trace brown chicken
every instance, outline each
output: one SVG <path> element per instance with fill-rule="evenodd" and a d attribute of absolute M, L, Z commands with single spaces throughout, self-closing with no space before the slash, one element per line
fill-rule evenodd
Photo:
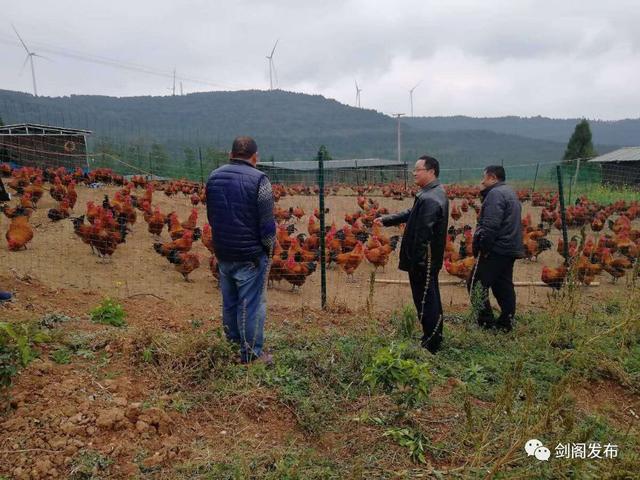
<path fill-rule="evenodd" d="M 164 227 L 166 223 L 166 216 L 160 212 L 160 208 L 156 207 L 150 217 L 148 217 L 148 231 L 156 237 L 160 236 Z"/>
<path fill-rule="evenodd" d="M 68 202 L 70 210 L 74 208 L 77 201 L 78 195 L 75 189 L 76 184 L 75 181 L 71 181 L 68 186 L 65 198 Z"/>
<path fill-rule="evenodd" d="M 308 232 L 310 236 L 317 235 L 321 234 L 320 233 L 320 227 L 319 222 L 317 223 L 313 215 L 309 217 L 308 228 Z"/>
<path fill-rule="evenodd" d="M 169 232 L 171 240 L 176 240 L 181 238 L 185 232 L 185 230 L 182 226 L 175 212 L 171 212 L 168 216 L 167 220 L 169 227 Z"/>
<path fill-rule="evenodd" d="M 67 190 L 62 183 L 60 177 L 56 176 L 54 179 L 54 182 L 50 189 L 50 193 L 51 197 L 60 202 L 65 198 Z"/>
<path fill-rule="evenodd" d="M 170 242 L 163 243 L 157 242 L 153 244 L 153 247 L 156 252 L 165 257 L 167 257 L 172 250 L 176 250 L 180 252 L 187 252 L 191 249 L 193 242 L 193 233 L 189 230 L 185 230 L 183 236 L 177 239 Z"/>
<path fill-rule="evenodd" d="M 196 269 L 200 267 L 200 261 L 198 255 L 195 253 L 184 253 L 177 250 L 173 250 L 166 256 L 170 263 L 174 264 L 175 270 L 182 274 L 185 281 L 190 282 L 194 282 L 188 278 L 188 275 Z"/>
<path fill-rule="evenodd" d="M 282 278 L 284 279 L 292 285 L 292 291 L 302 286 L 305 282 L 307 277 L 316 271 L 316 264 L 313 262 L 296 262 L 293 257 L 289 257 L 283 267 Z"/>
<path fill-rule="evenodd" d="M 585 285 L 590 285 L 594 280 L 596 275 L 598 275 L 602 270 L 602 266 L 596 263 L 592 263 L 588 258 L 583 255 L 579 255 L 575 260 L 572 267 L 575 272 L 575 277 L 577 281 Z"/>
<path fill-rule="evenodd" d="M 284 278 L 285 266 L 285 260 L 287 259 L 287 255 L 282 248 L 277 240 L 275 242 L 272 260 L 268 279 L 268 283 L 273 284 L 273 282 L 280 282 Z"/>
<path fill-rule="evenodd" d="M 209 223 L 205 223 L 203 227 L 202 234 L 202 241 L 203 245 L 207 248 L 212 255 L 214 254 L 212 234 L 212 230 L 210 225 Z"/>
<path fill-rule="evenodd" d="M 182 228 L 185 229 L 190 230 L 194 230 L 197 226 L 198 213 L 197 209 L 193 208 L 187 220 L 181 224 Z"/>
<path fill-rule="evenodd" d="M 24 188 L 24 195 L 29 194 L 35 207 L 44 194 L 43 181 L 42 177 L 38 176 L 34 182 Z"/>
<path fill-rule="evenodd" d="M 546 284 L 553 289 L 560 290 L 567 276 L 568 272 L 568 267 L 562 265 L 556 268 L 552 268 L 547 266 L 543 266 L 541 274 L 541 280 Z"/>
<path fill-rule="evenodd" d="M 84 243 L 91 246 L 92 252 L 95 253 L 95 249 L 91 243 L 92 224 L 84 224 L 85 216 L 83 215 L 76 218 L 71 218 L 74 226 L 74 232 L 77 236 L 81 238 Z"/>
<path fill-rule="evenodd" d="M 21 249 L 27 249 L 27 244 L 32 240 L 34 235 L 33 230 L 28 221 L 28 217 L 23 215 L 12 217 L 6 236 L 9 251 L 17 251 Z"/>
<path fill-rule="evenodd" d="M 104 222 L 102 218 L 98 218 L 94 222 L 90 236 L 90 243 L 93 248 L 98 251 L 99 256 L 105 261 L 110 260 L 117 247 L 121 240 L 121 235 L 118 233 L 110 230 L 103 222 Z"/>
<path fill-rule="evenodd" d="M 343 270 L 347 274 L 347 278 L 353 280 L 353 275 L 355 271 L 359 266 L 364 258 L 363 243 L 358 241 L 356 245 L 352 251 L 345 253 L 338 254 L 336 257 L 336 262 Z"/>
<path fill-rule="evenodd" d="M 543 237 L 539 238 L 532 238 L 531 233 L 523 235 L 523 245 L 525 258 L 526 258 L 532 261 L 537 261 L 537 257 L 543 252 L 547 250 L 551 249 L 552 245 L 548 239 Z"/>
<path fill-rule="evenodd" d="M 70 214 L 70 206 L 69 201 L 66 197 L 62 202 L 59 202 L 58 208 L 53 208 L 48 210 L 47 217 L 52 221 L 58 221 L 67 218 L 69 218 Z"/>
<path fill-rule="evenodd" d="M 466 257 L 458 261 L 453 262 L 448 259 L 444 261 L 445 270 L 451 275 L 466 281 L 472 274 L 475 263 L 475 257 Z"/>
<path fill-rule="evenodd" d="M 387 245 L 383 245 L 379 242 L 378 238 L 374 236 L 370 240 L 365 246 L 364 251 L 364 256 L 370 263 L 374 265 L 376 270 L 380 267 L 384 268 L 388 262 L 390 254 L 394 250 L 396 245 L 392 244 Z"/>
<path fill-rule="evenodd" d="M 609 249 L 604 249 L 602 254 L 601 263 L 603 269 L 612 276 L 612 282 L 615 283 L 618 278 L 625 276 L 625 270 L 630 269 L 634 266 L 627 257 L 614 257 Z"/>
<path fill-rule="evenodd" d="M 456 204 L 453 204 L 451 210 L 450 214 L 452 219 L 455 221 L 458 221 L 462 216 L 462 214 L 459 208 Z"/>

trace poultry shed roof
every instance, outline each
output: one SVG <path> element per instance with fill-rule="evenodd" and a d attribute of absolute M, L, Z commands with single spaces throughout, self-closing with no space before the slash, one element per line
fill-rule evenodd
<path fill-rule="evenodd" d="M 640 146 L 636 147 L 627 147 L 621 148 L 603 155 L 594 158 L 588 161 L 590 162 L 600 163 L 615 162 L 625 162 L 640 161 Z"/>
<path fill-rule="evenodd" d="M 405 168 L 407 164 L 393 160 L 374 158 L 367 158 L 365 159 L 354 159 L 332 160 L 325 161 L 323 166 L 325 170 L 337 169 L 370 168 L 390 167 Z M 318 169 L 318 160 L 312 161 L 289 161 L 273 162 L 265 161 L 259 164 L 259 168 L 275 168 L 287 170 L 312 171 Z"/>
<path fill-rule="evenodd" d="M 92 132 L 88 130 L 77 129 L 44 125 L 29 123 L 24 123 L 18 124 L 0 126 L 0 135 L 17 136 L 35 135 L 52 136 L 85 135 L 90 135 Z"/>

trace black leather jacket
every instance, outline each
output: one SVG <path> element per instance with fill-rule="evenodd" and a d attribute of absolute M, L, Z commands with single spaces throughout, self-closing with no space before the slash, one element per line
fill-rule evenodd
<path fill-rule="evenodd" d="M 399 256 L 399 269 L 405 271 L 426 269 L 427 244 L 431 243 L 431 272 L 437 272 L 442 268 L 449 214 L 449 202 L 443 187 L 438 180 L 434 181 L 423 187 L 416 195 L 413 207 L 399 213 L 385 216 L 381 219 L 384 226 L 391 226 L 406 223 Z"/>
<path fill-rule="evenodd" d="M 474 235 L 473 244 L 474 254 L 480 253 L 485 254 L 492 253 L 521 259 L 523 255 L 523 238 L 521 220 L 521 204 L 513 190 L 503 182 L 499 182 L 481 192 L 482 205 Z"/>
<path fill-rule="evenodd" d="M 0 180 L 0 202 L 5 202 L 10 200 L 11 198 L 9 194 L 5 189 L 4 185 L 1 179 Z"/>

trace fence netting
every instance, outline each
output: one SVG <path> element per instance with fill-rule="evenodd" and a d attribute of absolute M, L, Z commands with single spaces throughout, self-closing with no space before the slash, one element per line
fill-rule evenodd
<path fill-rule="evenodd" d="M 13 199 L 3 206 L 2 230 L 21 232 L 20 222 L 27 223 L 33 238 L 5 241 L 0 249 L 1 274 L 34 279 L 54 288 L 97 290 L 108 296 L 121 297 L 147 293 L 175 301 L 207 305 L 220 303 L 215 255 L 210 242 L 212 233 L 207 223 L 203 184 L 211 171 L 227 161 L 227 154 L 216 149 L 181 145 L 172 152 L 153 144 L 93 140 L 87 154 L 64 151 L 56 163 L 59 145 L 42 140 L 35 148 L 0 145 L 0 174 Z M 388 311 L 411 302 L 406 273 L 397 270 L 403 227 L 382 228 L 373 224 L 376 217 L 410 208 L 417 189 L 413 182 L 412 164 L 375 167 L 327 168 L 322 170 L 323 190 L 319 187 L 320 172 L 317 165 L 310 169 L 264 168 L 271 179 L 276 200 L 277 240 L 269 277 L 268 302 L 295 309 L 321 306 L 320 244 L 325 243 L 327 306 L 353 312 L 362 309 Z M 566 254 L 580 264 L 579 282 L 614 289 L 613 281 L 631 281 L 637 274 L 640 233 L 638 193 L 639 165 L 603 165 L 588 161 L 542 162 L 522 165 L 504 164 L 508 180 L 522 200 L 526 258 L 518 261 L 515 270 L 519 304 L 543 306 L 554 282 L 542 273 L 563 267 Z M 463 282 L 470 272 L 471 239 L 480 207 L 479 184 L 484 168 L 447 168 L 447 162 L 442 160 L 440 178 L 449 195 L 450 209 L 447 261 L 440 276 L 444 304 L 451 307 L 468 305 L 469 297 Z M 560 212 L 558 172 L 562 178 L 565 213 Z M 566 218 L 568 249 L 564 248 L 561 217 Z M 324 197 L 324 212 L 319 207 L 321 193 Z M 320 230 L 322 215 L 326 231 Z"/>

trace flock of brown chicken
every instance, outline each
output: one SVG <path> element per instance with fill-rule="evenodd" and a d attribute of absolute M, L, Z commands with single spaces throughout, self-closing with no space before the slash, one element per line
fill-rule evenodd
<path fill-rule="evenodd" d="M 187 282 L 191 272 L 200 267 L 200 255 L 190 250 L 199 239 L 211 253 L 208 263 L 213 275 L 218 276 L 217 264 L 212 245 L 212 231 L 207 222 L 198 228 L 198 212 L 195 207 L 182 222 L 175 211 L 163 213 L 153 202 L 153 195 L 160 191 L 169 197 L 180 194 L 188 198 L 193 207 L 205 202 L 205 191 L 199 184 L 183 180 L 167 182 L 149 182 L 144 176 L 133 176 L 130 181 L 108 169 L 96 169 L 86 174 L 79 169 L 72 173 L 63 168 L 45 170 L 29 167 L 12 169 L 8 164 L 1 164 L 0 173 L 7 178 L 6 185 L 16 196 L 15 204 L 2 206 L 2 212 L 11 220 L 6 235 L 9 252 L 26 249 L 34 234 L 29 218 L 46 191 L 59 204 L 46 213 L 52 222 L 71 218 L 76 236 L 105 262 L 109 261 L 118 247 L 123 244 L 141 213 L 154 242 L 150 244 L 158 254 L 168 260 Z M 320 232 L 320 215 L 317 209 L 304 221 L 305 213 L 301 207 L 281 208 L 277 202 L 288 196 L 319 194 L 318 186 L 274 184 L 276 238 L 268 283 L 287 281 L 295 291 L 316 271 L 320 255 L 321 235 L 324 239 L 327 266 L 342 269 L 349 279 L 365 260 L 378 269 L 387 265 L 400 240 L 400 235 L 390 236 L 373 220 L 390 212 L 370 195 L 380 191 L 383 197 L 401 200 L 415 194 L 415 188 L 393 183 L 361 186 L 334 185 L 324 190 L 329 195 L 348 189 L 356 195 L 357 209 L 344 215 L 344 225 L 333 223 Z M 615 281 L 637 265 L 640 254 L 640 231 L 631 223 L 640 216 L 640 203 L 619 201 L 609 205 L 601 205 L 582 197 L 565 210 L 568 228 L 579 229 L 580 234 L 572 237 L 567 248 L 567 261 L 554 267 L 543 266 L 541 276 L 543 282 L 558 290 L 567 280 L 589 285 L 603 270 Z M 480 211 L 479 191 L 477 187 L 451 185 L 446 188 L 451 204 L 450 212 L 452 223 L 447 235 L 444 265 L 449 274 L 466 281 L 472 273 L 475 263 L 472 248 L 473 226 L 457 224 L 471 208 L 478 215 Z M 551 192 L 517 191 L 519 199 L 540 208 L 540 222 L 534 222 L 529 212 L 522 220 L 524 233 L 523 248 L 527 260 L 536 261 L 541 253 L 554 247 L 548 237 L 552 228 L 562 229 L 558 197 Z M 81 216 L 71 217 L 77 201 L 76 185 L 96 182 L 120 186 L 111 199 L 105 194 L 101 203 L 88 201 Z M 161 234 L 166 228 L 170 240 L 161 242 Z M 560 239 L 556 250 L 562 255 L 565 247 Z M 598 236 L 588 236 L 588 228 Z"/>

